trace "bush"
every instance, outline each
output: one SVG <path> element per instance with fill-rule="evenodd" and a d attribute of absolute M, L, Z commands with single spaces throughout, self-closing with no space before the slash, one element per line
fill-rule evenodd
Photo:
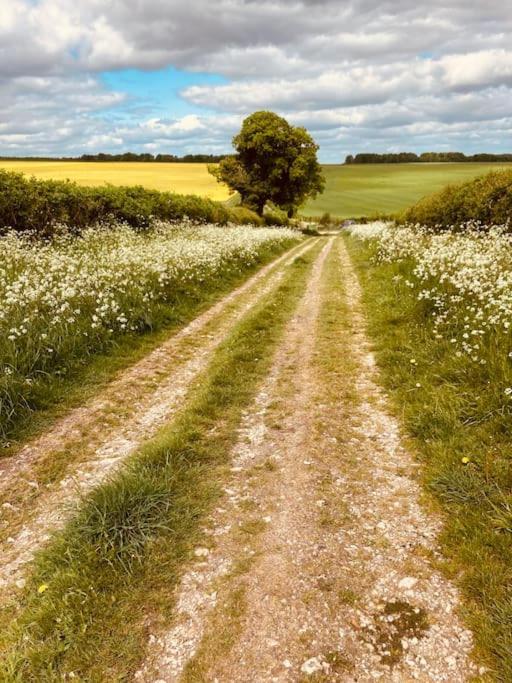
<path fill-rule="evenodd" d="M 325 227 L 331 225 L 332 221 L 332 218 L 330 213 L 329 212 L 325 212 L 320 218 L 318 222 L 319 225 Z"/>
<path fill-rule="evenodd" d="M 449 185 L 435 194 L 425 197 L 399 217 L 399 223 L 418 223 L 428 227 L 442 229 L 453 228 L 457 229 L 469 222 L 479 222 L 484 226 L 508 224 L 512 216 L 512 171 L 506 170 L 492 172 L 465 183 L 454 185 Z"/>
<path fill-rule="evenodd" d="M 8 227 L 17 232 L 31 232 L 43 236 L 52 236 L 57 224 L 64 224 L 76 232 L 81 232 L 84 228 L 106 220 L 125 223 L 136 228 L 147 228 L 155 218 L 166 221 L 181 219 L 186 216 L 195 221 L 222 224 L 233 222 L 238 224 L 261 223 L 256 215 L 247 209 L 237 208 L 232 209 L 212 200 L 194 195 L 182 195 L 148 189 L 141 186 L 121 186 L 83 187 L 69 181 L 40 180 L 26 177 L 22 174 L 0 170 L 0 232 L 5 232 Z"/>
<path fill-rule="evenodd" d="M 287 212 L 279 208 L 270 202 L 265 205 L 263 212 L 263 218 L 266 225 L 287 226 L 289 223 L 288 215 Z"/>
<path fill-rule="evenodd" d="M 242 206 L 235 206 L 229 209 L 229 219 L 232 224 L 245 225 L 249 224 L 262 226 L 266 223 L 261 217 L 249 208 Z"/>

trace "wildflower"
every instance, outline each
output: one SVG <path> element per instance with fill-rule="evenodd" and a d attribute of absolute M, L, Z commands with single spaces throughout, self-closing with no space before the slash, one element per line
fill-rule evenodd
<path fill-rule="evenodd" d="M 37 592 L 40 594 L 44 593 L 48 588 L 49 587 L 48 584 L 42 583 L 44 584 L 39 585 Z"/>

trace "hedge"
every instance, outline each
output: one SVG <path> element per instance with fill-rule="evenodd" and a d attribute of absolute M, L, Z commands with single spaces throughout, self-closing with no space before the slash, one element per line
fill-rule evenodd
<path fill-rule="evenodd" d="M 51 236 L 56 225 L 65 224 L 70 230 L 79 232 L 86 227 L 108 219 L 124 222 L 136 228 L 147 228 L 153 219 L 170 220 L 180 219 L 186 216 L 195 221 L 223 224 L 230 222 L 241 224 L 261 224 L 261 219 L 249 209 L 234 210 L 212 200 L 194 195 L 184 195 L 147 189 L 141 186 L 118 186 L 84 187 L 70 181 L 42 180 L 25 176 L 21 173 L 0 170 L 0 231 L 4 232 L 8 229 L 20 232 L 30 232 L 43 236 Z"/>
<path fill-rule="evenodd" d="M 475 179 L 461 184 L 449 185 L 440 191 L 424 198 L 400 215 L 399 222 L 417 223 L 436 229 L 456 229 L 469 222 L 479 222 L 483 228 L 492 225 L 506 225 L 512 218 L 512 170 L 503 170 L 491 172 Z"/>

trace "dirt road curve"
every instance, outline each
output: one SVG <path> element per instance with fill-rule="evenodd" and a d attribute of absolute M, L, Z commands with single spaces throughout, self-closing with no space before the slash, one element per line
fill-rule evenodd
<path fill-rule="evenodd" d="M 225 496 L 207 524 L 205 546 L 196 549 L 197 560 L 186 573 L 178 589 L 178 603 L 174 624 L 167 633 L 151 633 L 146 661 L 134 677 L 136 681 L 167 683 L 180 680 L 231 683 L 298 681 L 469 681 L 478 672 L 470 660 L 472 637 L 458 619 L 458 591 L 434 567 L 439 520 L 421 505 L 417 463 L 402 445 L 398 425 L 377 382 L 377 372 L 366 335 L 359 286 L 341 238 L 329 237 L 315 264 L 304 297 L 288 325 L 269 374 L 241 425 L 238 445 L 233 454 L 232 478 L 225 486 Z"/>

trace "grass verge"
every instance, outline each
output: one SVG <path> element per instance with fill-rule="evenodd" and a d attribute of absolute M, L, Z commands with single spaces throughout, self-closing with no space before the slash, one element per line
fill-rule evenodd
<path fill-rule="evenodd" d="M 489 667 L 489 679 L 500 681 L 512 681 L 512 497 L 512 448 L 510 440 L 512 417 L 510 411 L 496 408 L 491 377 L 468 360 L 456 356 L 448 340 L 436 338 L 428 313 L 410 292 L 398 288 L 393 276 L 407 274 L 407 263 L 377 265 L 371 260 L 372 248 L 348 237 L 347 245 L 361 282 L 370 335 L 374 343 L 381 376 L 415 450 L 423 461 L 424 481 L 444 513 L 445 525 L 440 540 L 446 560 L 442 567 L 461 586 L 464 598 L 464 617 L 474 633 L 478 657 Z"/>
<path fill-rule="evenodd" d="M 1 635 L 3 655 L 0 676 L 5 681 L 54 681 L 74 677 L 87 681 L 122 681 L 135 670 L 143 655 L 147 637 L 147 617 L 154 613 L 154 624 L 165 624 L 172 613 L 173 591 L 184 564 L 201 538 L 201 521 L 219 494 L 224 468 L 228 463 L 242 410 L 247 406 L 269 366 L 272 352 L 304 289 L 313 260 L 321 248 L 320 242 L 305 256 L 297 258 L 290 267 L 280 286 L 239 323 L 231 336 L 219 349 L 185 409 L 172 424 L 130 459 L 123 470 L 111 482 L 100 486 L 85 500 L 79 513 L 36 559 L 16 619 Z M 4 614 L 3 624 L 14 615 Z"/>
<path fill-rule="evenodd" d="M 8 432 L 8 441 L 2 441 L 1 457 L 7 457 L 13 454 L 21 444 L 43 432 L 57 419 L 73 408 L 84 403 L 102 389 L 116 374 L 139 360 L 221 298 L 240 285 L 258 270 L 291 247 L 291 242 L 282 249 L 268 248 L 262 251 L 257 262 L 245 270 L 229 269 L 215 278 L 208 279 L 201 283 L 191 282 L 183 289 L 175 292 L 174 300 L 170 303 L 161 305 L 152 312 L 152 324 L 142 332 L 126 334 L 118 337 L 104 350 L 77 361 L 65 375 L 52 374 L 47 376 L 38 393 L 32 392 L 30 409 L 22 411 Z"/>

